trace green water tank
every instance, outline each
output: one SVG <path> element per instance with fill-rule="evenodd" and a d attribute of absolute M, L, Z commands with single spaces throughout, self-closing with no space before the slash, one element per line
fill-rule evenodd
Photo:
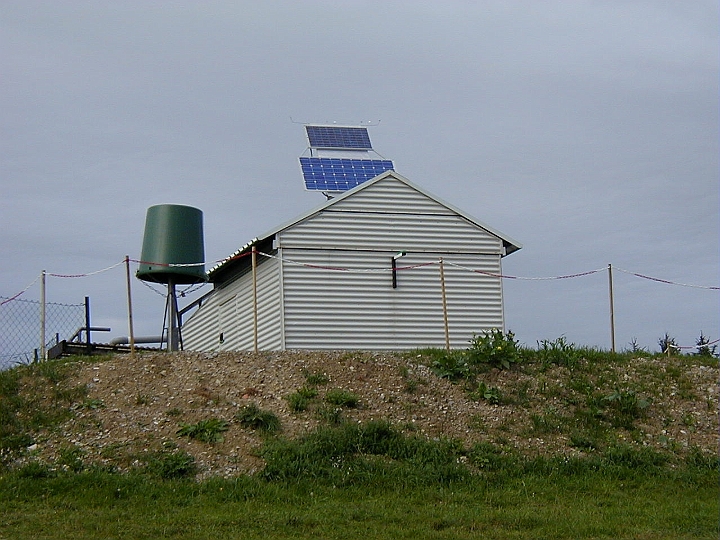
<path fill-rule="evenodd" d="M 141 259 L 136 276 L 141 280 L 161 283 L 188 284 L 208 281 L 204 263 L 203 216 L 200 209 L 182 205 L 164 204 L 150 207 L 147 211 Z"/>

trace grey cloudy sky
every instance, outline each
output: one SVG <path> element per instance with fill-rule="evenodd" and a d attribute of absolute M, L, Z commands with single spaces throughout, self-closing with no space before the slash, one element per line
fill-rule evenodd
<path fill-rule="evenodd" d="M 204 211 L 206 260 L 221 260 L 250 239 L 322 203 L 322 195 L 304 191 L 297 158 L 307 146 L 301 122 L 380 123 L 369 132 L 375 148 L 411 181 L 522 243 L 525 248 L 503 260 L 506 275 L 530 277 L 557 276 L 612 266 L 680 283 L 715 286 L 720 282 L 718 168 L 718 6 L 716 1 L 522 1 L 364 2 L 356 1 L 178 2 L 7 1 L 0 4 L 0 183 L 0 296 L 13 296 L 45 271 L 65 274 L 88 273 L 140 255 L 146 208 L 159 203 L 190 204 Z M 506 324 L 527 345 L 563 335 L 576 344 L 610 346 L 607 273 L 555 281 L 505 280 Z M 633 338 L 655 351 L 658 337 L 667 331 L 683 345 L 692 345 L 700 332 L 719 338 L 718 291 L 662 284 L 615 271 L 617 342 L 622 348 Z M 90 295 L 95 325 L 113 327 L 112 336 L 127 335 L 124 268 L 85 278 L 48 278 L 48 301 L 75 303 Z M 164 299 L 134 280 L 137 334 L 159 334 Z M 22 298 L 38 299 L 36 284 Z"/>

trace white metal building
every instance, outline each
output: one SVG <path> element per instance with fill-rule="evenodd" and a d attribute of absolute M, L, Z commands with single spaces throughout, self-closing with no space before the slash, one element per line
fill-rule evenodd
<path fill-rule="evenodd" d="M 186 311 L 182 332 L 184 350 L 258 350 L 323 349 L 394 350 L 446 346 L 445 315 L 451 347 L 466 347 L 473 335 L 492 328 L 504 328 L 501 258 L 519 249 L 522 245 L 418 187 L 394 171 L 387 171 L 251 242 L 209 272 L 215 289 Z M 446 307 L 444 311 L 439 259 L 443 259 Z M 392 272 L 393 257 L 397 270 Z"/>

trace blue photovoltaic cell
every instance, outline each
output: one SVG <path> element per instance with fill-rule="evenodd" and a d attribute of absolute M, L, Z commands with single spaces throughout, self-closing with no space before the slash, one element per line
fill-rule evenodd
<path fill-rule="evenodd" d="M 393 163 L 389 160 L 382 160 L 331 158 L 300 157 L 300 161 L 306 189 L 324 191 L 346 191 L 388 170 L 393 169 Z"/>
<path fill-rule="evenodd" d="M 306 129 L 310 146 L 316 148 L 362 149 L 367 150 L 372 149 L 367 129 L 363 127 L 308 126 L 307 125 Z"/>

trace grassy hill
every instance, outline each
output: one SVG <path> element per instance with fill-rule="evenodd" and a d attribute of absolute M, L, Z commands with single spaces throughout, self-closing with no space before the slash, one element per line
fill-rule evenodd
<path fill-rule="evenodd" d="M 364 501 L 367 520 L 379 528 L 394 518 L 430 537 L 473 537 L 471 522 L 488 523 L 465 516 L 465 504 L 490 504 L 495 497 L 525 500 L 536 513 L 526 514 L 528 536 L 510 534 L 504 525 L 495 538 L 603 538 L 604 533 L 581 532 L 580 523 L 592 523 L 619 539 L 628 503 L 636 506 L 634 519 L 641 532 L 660 527 L 658 534 L 627 538 L 700 538 L 717 534 L 717 503 L 706 496 L 717 486 L 718 362 L 715 357 L 615 354 L 576 347 L 561 339 L 544 343 L 536 350 L 518 348 L 511 335 L 497 334 L 476 340 L 467 351 L 420 350 L 409 353 L 332 352 L 198 353 L 154 353 L 96 358 L 71 358 L 0 371 L 0 489 L 12 503 L 3 510 L 13 519 L 15 507 L 34 516 L 28 538 L 45 526 L 41 502 L 69 497 L 59 486 L 92 494 L 113 509 L 113 493 L 133 492 L 141 514 L 148 496 L 175 508 L 174 493 L 184 493 L 181 504 L 216 504 L 223 491 L 236 503 L 252 499 L 278 528 L 277 537 L 302 537 L 322 530 L 333 531 L 344 512 L 335 505 L 349 497 Z M 333 517 L 294 520 L 298 508 L 311 503 L 309 492 L 327 497 L 321 507 Z M 382 513 L 375 503 L 388 510 L 397 503 L 428 514 L 424 525 Z M 592 495 L 607 507 L 591 520 L 579 503 Z M 431 500 L 451 494 L 446 512 L 413 498 L 422 492 Z M 205 530 L 195 535 L 179 531 L 164 537 L 217 538 Z M 543 496 L 532 502 L 520 487 L 531 485 Z M 74 515 L 92 502 L 71 497 Z M 577 526 L 560 525 L 565 511 L 579 520 Z M 659 505 L 666 510 L 669 524 L 652 516 Z M 104 536 L 78 536 L 70 520 L 63 534 L 91 538 Z M 678 506 L 678 488 L 683 490 L 685 511 Z M 375 504 L 360 496 L 357 491 L 374 494 Z M 160 521 L 148 528 L 157 538 Z M 18 524 L 9 537 L 23 537 Z M 492 520 L 510 516 L 497 509 Z M 643 510 L 650 499 L 657 508 Z M 272 512 L 264 506 L 275 500 Z M 551 506 L 558 516 L 545 513 Z"/>

